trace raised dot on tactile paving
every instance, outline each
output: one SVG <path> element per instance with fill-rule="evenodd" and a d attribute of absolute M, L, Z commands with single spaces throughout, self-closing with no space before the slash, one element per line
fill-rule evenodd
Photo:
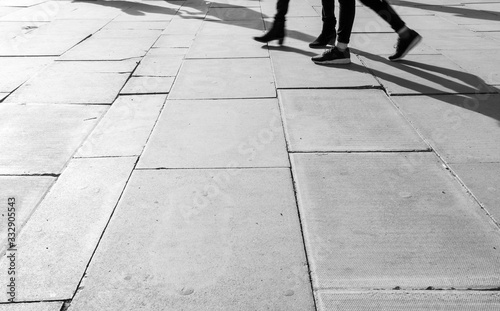
<path fill-rule="evenodd" d="M 194 291 L 194 289 L 187 287 L 185 287 L 181 289 L 180 294 L 183 295 L 189 295 L 193 293 Z"/>
<path fill-rule="evenodd" d="M 290 296 L 294 295 L 294 291 L 292 290 L 288 290 L 285 292 L 285 296 Z"/>

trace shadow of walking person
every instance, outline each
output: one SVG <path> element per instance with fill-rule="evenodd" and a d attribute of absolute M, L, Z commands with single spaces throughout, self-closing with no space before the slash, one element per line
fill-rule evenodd
<path fill-rule="evenodd" d="M 452 67 L 459 67 L 441 55 L 413 55 L 412 59 L 423 57 L 427 60 L 435 58 L 435 62 L 440 63 L 440 66 L 434 64 L 421 62 L 409 59 L 398 62 L 390 62 L 383 57 L 366 52 L 352 49 L 353 53 L 359 55 L 364 64 L 385 88 L 387 93 L 394 96 L 417 95 L 426 95 L 444 101 L 448 104 L 456 106 L 485 115 L 500 122 L 500 105 L 497 101 L 500 90 L 493 86 L 488 85 L 480 77 Z M 444 95 L 456 95 L 454 96 L 442 96 Z"/>
<path fill-rule="evenodd" d="M 224 1 L 220 2 L 208 2 L 200 0 L 191 0 L 187 1 L 175 0 L 163 0 L 149 1 L 146 3 L 137 1 L 111 0 L 102 0 L 98 1 L 88 0 L 76 0 L 75 2 L 98 5 L 120 9 L 125 14 L 139 17 L 138 21 L 141 21 L 140 17 L 146 17 L 148 14 L 174 16 L 184 19 L 198 19 L 208 23 L 219 23 L 224 25 L 246 28 L 250 30 L 263 31 L 266 27 L 266 23 L 262 20 L 268 16 L 263 16 L 258 7 L 258 1 L 256 1 L 257 6 L 243 6 L 225 3 Z M 307 42 L 314 39 L 312 36 L 296 30 L 291 31 L 286 35 L 291 38 Z M 169 20 L 172 18 L 166 18 L 157 17 L 162 20 Z"/>

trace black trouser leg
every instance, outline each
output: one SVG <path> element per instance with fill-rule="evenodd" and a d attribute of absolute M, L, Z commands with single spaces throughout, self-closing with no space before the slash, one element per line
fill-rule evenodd
<path fill-rule="evenodd" d="M 335 11 L 335 0 L 322 0 L 322 21 L 331 25 L 332 25 L 332 28 L 335 28 L 336 24 L 336 19 L 334 9 Z"/>
<path fill-rule="evenodd" d="M 405 26 L 405 24 L 399 16 L 389 4 L 384 0 L 360 0 L 360 2 L 367 6 L 374 11 L 388 23 L 389 23 L 392 29 L 397 32 Z"/>
<path fill-rule="evenodd" d="M 339 20 L 337 41 L 343 43 L 349 43 L 355 16 L 355 0 L 339 0 Z"/>
<path fill-rule="evenodd" d="M 277 12 L 275 16 L 275 21 L 282 22 L 286 21 L 285 20 L 285 17 L 288 11 L 289 3 L 290 0 L 278 0 L 276 8 L 277 8 Z"/>

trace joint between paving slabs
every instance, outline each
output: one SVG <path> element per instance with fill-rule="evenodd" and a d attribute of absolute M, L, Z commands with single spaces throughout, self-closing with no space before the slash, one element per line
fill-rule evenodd
<path fill-rule="evenodd" d="M 360 154 L 379 153 L 428 153 L 433 152 L 432 148 L 428 148 L 426 149 L 422 149 L 400 150 L 340 150 L 324 151 L 326 150 L 320 151 L 289 151 L 290 154 L 327 154 L 331 153 L 334 154 L 357 154 L 362 153 Z"/>
<path fill-rule="evenodd" d="M 300 211 L 298 196 L 298 192 L 294 172 L 292 164 L 289 169 L 292 183 L 292 188 L 294 195 L 294 199 L 296 204 L 296 208 L 300 229 L 302 241 L 307 268 L 309 279 L 309 283 L 310 285 L 312 298 L 314 306 L 314 310 L 318 310 L 316 299 L 316 292 L 314 288 L 313 281 L 312 271 L 310 266 L 308 253 L 307 248 L 305 241 L 305 236 L 303 228 L 302 219 Z M 290 154 L 288 155 L 290 163 L 292 162 L 290 158 Z"/>
<path fill-rule="evenodd" d="M 98 249 L 102 239 L 107 229 L 123 195 L 138 162 L 139 158 L 137 157 L 136 162 L 135 160 L 134 166 L 130 171 L 130 172 L 118 198 L 102 231 L 100 236 L 90 257 L 88 260 L 82 275 L 78 283 L 71 299 L 66 300 L 66 301 L 60 311 L 66 311 L 69 307 L 72 301 L 75 297 L 79 290 L 83 289 L 82 283 L 86 276 L 89 267 Z"/>
<path fill-rule="evenodd" d="M 245 170 L 260 169 L 289 169 L 289 166 L 275 166 L 261 167 L 257 166 L 255 167 L 171 167 L 173 168 L 167 167 L 143 168 L 135 168 L 134 170 L 148 171 L 155 170 L 230 170 L 241 169 Z"/>
<path fill-rule="evenodd" d="M 0 176 L 7 177 L 53 177 L 57 178 L 62 174 L 54 173 L 35 173 L 31 174 L 0 174 Z"/>
<path fill-rule="evenodd" d="M 393 94 L 395 93 L 386 93 L 391 97 L 398 97 L 423 96 L 421 97 L 428 96 L 440 96 L 461 95 L 494 95 L 498 94 L 498 92 L 492 91 L 490 92 L 460 92 L 462 93 L 454 92 L 449 92 L 429 93 L 399 93 Z"/>
<path fill-rule="evenodd" d="M 442 162 L 442 163 L 445 168 L 459 183 L 472 198 L 486 214 L 487 216 L 493 224 L 495 226 L 500 230 L 500 221 L 496 220 L 496 219 L 474 194 L 466 185 L 460 178 L 442 158 L 439 154 L 436 153 Z M 497 288 L 500 290 L 500 287 Z"/>
<path fill-rule="evenodd" d="M 386 90 L 380 85 L 366 85 L 364 86 L 351 86 L 331 87 L 281 87 L 283 88 L 278 87 L 275 89 L 280 90 L 369 90 L 373 89 L 378 90 Z"/>

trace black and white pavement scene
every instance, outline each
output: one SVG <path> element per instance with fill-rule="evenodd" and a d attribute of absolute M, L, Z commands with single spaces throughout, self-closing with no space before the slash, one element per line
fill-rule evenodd
<path fill-rule="evenodd" d="M 350 46 L 352 63 L 345 65 L 317 65 L 310 58 L 323 51 L 308 47 L 322 29 L 321 0 L 290 0 L 284 45 L 253 41 L 272 27 L 277 0 L 0 0 L 0 311 L 203 310 L 363 311 L 386 310 L 500 311 L 500 0 L 390 0 L 396 12 L 424 38 L 403 60 L 392 62 L 386 58 L 393 53 L 398 35 L 371 10 L 358 2 Z"/>

